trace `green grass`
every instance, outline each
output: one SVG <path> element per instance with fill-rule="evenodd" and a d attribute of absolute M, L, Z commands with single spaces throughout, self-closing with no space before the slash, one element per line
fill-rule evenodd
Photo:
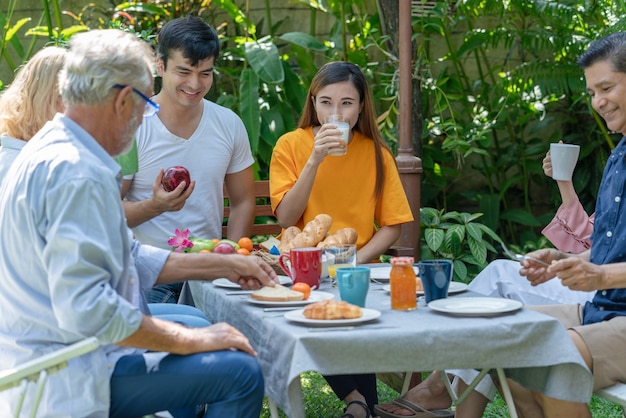
<path fill-rule="evenodd" d="M 339 401 L 322 376 L 314 372 L 306 372 L 301 377 L 306 413 L 306 418 L 327 418 L 340 417 L 343 412 L 343 403 Z M 593 418 L 622 418 L 621 408 L 617 405 L 598 397 L 594 396 L 590 405 Z M 488 406 L 483 416 L 487 418 L 501 418 L 509 416 L 507 407 L 502 398 L 498 396 Z M 399 394 L 385 384 L 379 381 L 378 386 L 379 402 L 387 402 L 397 398 Z M 264 405 L 260 418 L 271 418 L 267 397 L 264 401 Z M 286 416 L 282 411 L 278 411 L 281 418 L 286 418 Z"/>

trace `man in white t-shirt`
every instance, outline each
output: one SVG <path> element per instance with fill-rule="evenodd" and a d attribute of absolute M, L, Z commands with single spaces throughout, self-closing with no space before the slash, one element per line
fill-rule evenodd
<path fill-rule="evenodd" d="M 208 238 L 222 238 L 223 204 L 223 186 L 228 187 L 231 210 L 228 223 L 227 238 L 235 241 L 249 235 L 254 218 L 255 195 L 252 166 L 254 162 L 247 133 L 242 121 L 235 113 L 204 98 L 212 86 L 215 62 L 219 53 L 219 39 L 215 30 L 199 18 L 186 17 L 173 20 L 164 25 L 158 36 L 157 72 L 162 80 L 161 91 L 152 99 L 161 106 L 157 117 L 145 120 L 136 134 L 138 158 L 138 172 L 124 177 L 122 192 L 128 224 L 140 242 L 169 249 L 167 242 L 177 228 L 188 228 L 193 236 Z M 169 193 L 161 185 L 164 169 L 175 165 L 184 166 L 189 170 L 192 180 L 190 185 L 181 184 Z M 145 294 L 149 303 L 176 302 L 181 287 L 156 287 Z"/>

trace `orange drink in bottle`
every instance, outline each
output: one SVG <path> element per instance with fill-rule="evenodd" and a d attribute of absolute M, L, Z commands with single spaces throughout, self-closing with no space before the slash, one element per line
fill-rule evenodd
<path fill-rule="evenodd" d="M 414 257 L 392 257 L 391 262 L 392 266 L 390 276 L 390 286 L 391 308 L 399 310 L 412 310 L 417 308 L 416 283 L 416 275 L 413 266 Z"/>

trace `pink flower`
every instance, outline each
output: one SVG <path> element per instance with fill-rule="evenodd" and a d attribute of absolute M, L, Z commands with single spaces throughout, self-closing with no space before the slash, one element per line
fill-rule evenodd
<path fill-rule="evenodd" d="M 182 231 L 176 228 L 174 232 L 175 232 L 175 236 L 170 238 L 167 243 L 172 247 L 175 252 L 186 252 L 185 250 L 194 246 L 193 242 L 189 238 L 190 233 L 189 229 L 185 229 Z"/>

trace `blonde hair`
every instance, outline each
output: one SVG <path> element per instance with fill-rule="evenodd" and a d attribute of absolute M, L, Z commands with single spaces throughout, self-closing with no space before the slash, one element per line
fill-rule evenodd
<path fill-rule="evenodd" d="M 61 47 L 51 46 L 40 50 L 25 64 L 20 68 L 14 80 L 0 96 L 0 134 L 28 141 L 42 128 L 45 123 L 53 118 L 57 110 L 57 106 L 60 101 L 60 95 L 58 87 L 58 75 L 63 65 L 67 50 Z"/>

